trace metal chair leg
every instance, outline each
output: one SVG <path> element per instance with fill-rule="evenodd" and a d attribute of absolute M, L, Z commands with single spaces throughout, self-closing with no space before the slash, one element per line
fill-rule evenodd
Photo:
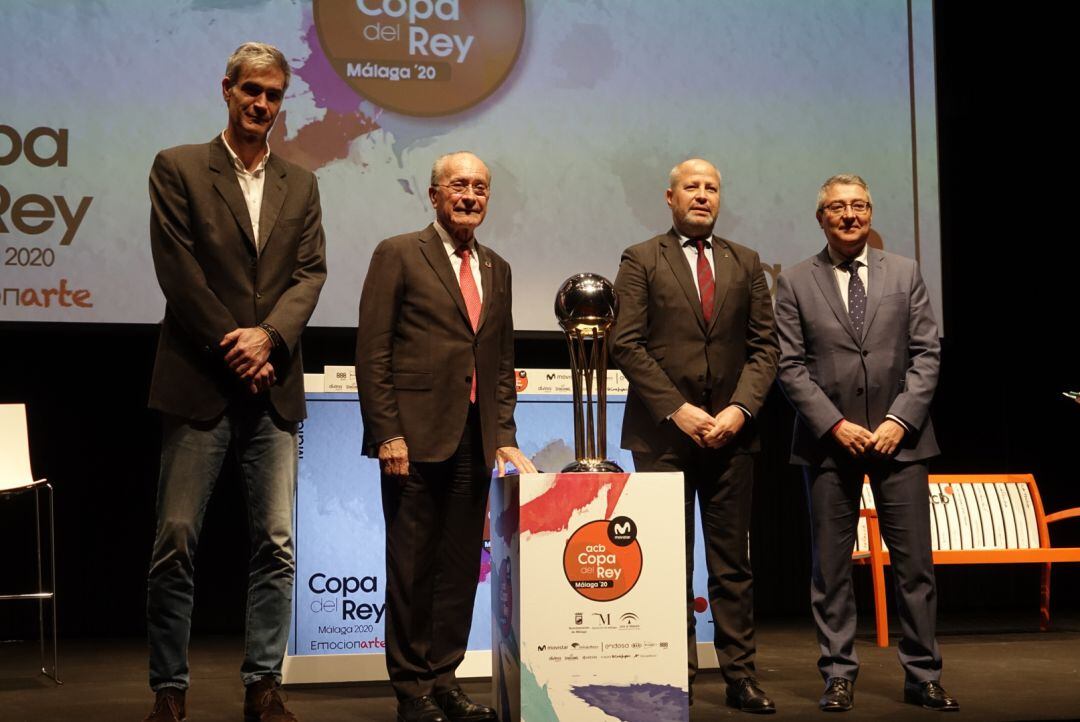
<path fill-rule="evenodd" d="M 50 569 L 52 596 L 51 601 L 53 648 L 53 674 L 49 675 L 57 685 L 63 684 L 59 676 L 58 649 L 58 619 L 57 604 L 58 598 L 56 564 L 55 535 L 55 514 L 53 489 L 51 484 L 46 484 L 49 492 Z"/>
<path fill-rule="evenodd" d="M 42 595 L 38 600 L 39 634 L 39 645 L 41 668 L 41 673 L 54 681 L 58 685 L 63 684 L 59 677 L 58 656 L 57 601 L 55 550 L 55 518 L 53 489 L 50 483 L 43 486 L 48 490 L 50 577 L 50 590 L 46 599 L 43 577 L 43 563 L 41 517 L 40 488 L 35 488 L 35 520 L 37 551 L 37 581 L 38 593 Z M 46 665 L 45 636 L 45 618 L 44 607 L 46 600 L 51 603 L 52 666 L 51 673 Z"/>

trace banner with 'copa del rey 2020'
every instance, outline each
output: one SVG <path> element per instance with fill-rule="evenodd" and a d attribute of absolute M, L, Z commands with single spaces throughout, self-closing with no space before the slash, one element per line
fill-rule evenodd
<path fill-rule="evenodd" d="M 207 142 L 223 130 L 227 116 L 220 85 L 228 55 L 243 41 L 257 38 L 282 48 L 294 73 L 269 141 L 271 152 L 314 172 L 319 180 L 330 272 L 311 324 L 350 327 L 372 250 L 381 239 L 424 227 L 433 217 L 427 194 L 431 164 L 441 153 L 465 148 L 476 151 L 492 171 L 492 193 L 478 239 L 498 251 L 514 267 L 515 328 L 556 330 L 550 299 L 564 278 L 586 269 L 614 279 L 622 249 L 671 227 L 664 195 L 671 167 L 691 154 L 712 160 L 722 172 L 723 201 L 715 232 L 759 251 L 770 284 L 781 270 L 821 249 L 823 241 L 813 216 L 816 189 L 828 175 L 855 170 L 873 188 L 875 244 L 919 259 L 940 319 L 932 9 L 931 0 L 887 0 L 853 5 L 826 0 L 583 3 L 576 0 L 281 0 L 8 0 L 1 11 L 0 63 L 6 73 L 0 115 L 0 321 L 157 322 L 165 309 L 148 246 L 148 173 L 157 151 L 174 145 Z"/>

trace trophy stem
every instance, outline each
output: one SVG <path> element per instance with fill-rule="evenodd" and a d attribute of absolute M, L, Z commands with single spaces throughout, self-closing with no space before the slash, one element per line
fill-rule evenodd
<path fill-rule="evenodd" d="M 593 378 L 594 368 L 591 356 L 587 355 L 588 346 L 583 333 L 579 338 L 580 347 L 583 360 L 586 394 L 586 426 L 585 430 L 586 440 L 586 459 L 596 459 L 595 438 L 596 440 L 593 407 Z"/>
<path fill-rule="evenodd" d="M 566 338 L 568 345 L 570 358 L 574 416 L 574 435 L 575 457 L 580 459 L 585 446 L 584 440 L 583 419 L 580 410 L 582 401 L 581 366 L 579 359 L 574 336 L 568 334 Z"/>
<path fill-rule="evenodd" d="M 596 458 L 607 459 L 607 424 L 606 419 L 607 397 L 607 334 L 596 338 L 594 330 L 594 342 L 593 347 L 597 380 L 597 453 Z"/>

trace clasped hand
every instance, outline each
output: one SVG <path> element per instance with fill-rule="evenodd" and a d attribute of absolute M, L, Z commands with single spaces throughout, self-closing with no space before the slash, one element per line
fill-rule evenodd
<path fill-rule="evenodd" d="M 699 446 L 705 448 L 722 448 L 732 441 L 746 423 L 745 413 L 737 406 L 729 405 L 713 416 L 700 408 L 685 402 L 671 417 L 672 421 Z"/>
<path fill-rule="evenodd" d="M 857 458 L 870 456 L 885 457 L 890 457 L 895 454 L 906 432 L 903 426 L 891 419 L 885 419 L 873 433 L 861 426 L 846 420 L 841 421 L 831 432 L 835 440 L 853 457 Z"/>
<path fill-rule="evenodd" d="M 268 389 L 277 381 L 273 366 L 269 361 L 272 346 L 269 336 L 259 327 L 235 329 L 224 336 L 218 345 L 225 353 L 224 360 L 229 367 L 242 381 L 247 382 L 249 393 L 258 394 Z"/>

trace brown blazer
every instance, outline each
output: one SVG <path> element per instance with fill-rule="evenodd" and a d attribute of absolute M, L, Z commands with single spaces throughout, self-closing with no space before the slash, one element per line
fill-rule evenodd
<path fill-rule="evenodd" d="M 619 311 L 611 342 L 611 354 L 630 382 L 622 432 L 622 447 L 632 451 L 659 453 L 678 449 L 684 434 L 667 418 L 686 401 L 704 408 L 712 415 L 732 403 L 741 405 L 756 418 L 776 374 L 778 352 L 770 293 L 757 252 L 716 236 L 712 237 L 715 283 L 714 307 L 710 324 L 706 325 L 691 270 L 677 236 L 673 230 L 625 250 L 615 283 L 619 299 Z M 756 449 L 756 438 L 748 424 L 733 443 L 734 449 Z"/>
<path fill-rule="evenodd" d="M 277 381 L 268 394 L 274 410 L 286 421 L 298 421 L 305 415 L 300 335 L 315 308 L 326 274 L 319 194 L 315 175 L 272 154 L 267 162 L 260 221 L 261 253 L 256 253 L 248 209 L 221 136 L 206 144 L 180 146 L 159 152 L 150 173 L 150 241 L 156 273 L 167 303 L 161 327 L 150 393 L 149 407 L 188 419 L 209 420 L 221 414 L 232 400 L 248 396 L 246 388 L 226 366 L 218 344 L 223 336 L 234 329 L 268 323 L 278 331 L 284 344 L 271 355 Z"/>
<path fill-rule="evenodd" d="M 411 461 L 436 462 L 449 458 L 457 448 L 466 423 L 474 364 L 477 375 L 477 397 L 485 463 L 492 468 L 497 447 L 516 446 L 513 326 L 511 307 L 511 274 L 509 265 L 493 251 L 477 244 L 483 302 L 478 331 L 474 335 L 457 279 L 443 243 L 432 224 L 423 230 L 386 239 L 375 248 L 360 299 L 356 357 L 356 372 L 364 429 L 364 454 L 377 458 L 379 444 L 393 437 L 404 436 Z"/>

